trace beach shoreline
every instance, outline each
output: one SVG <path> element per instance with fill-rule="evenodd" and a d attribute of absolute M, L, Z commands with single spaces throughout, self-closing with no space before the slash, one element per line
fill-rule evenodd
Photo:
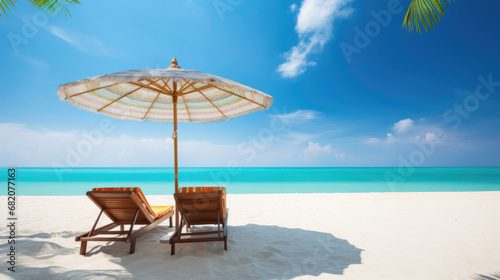
<path fill-rule="evenodd" d="M 99 242 L 89 243 L 87 256 L 79 256 L 79 242 L 74 241 L 75 236 L 89 230 L 100 210 L 85 196 L 18 196 L 17 272 L 5 271 L 4 275 L 13 279 L 46 279 L 74 277 L 78 279 L 99 276 L 104 278 L 141 279 L 165 278 L 170 279 L 188 278 L 199 279 L 338 279 L 473 279 L 480 275 L 491 276 L 500 271 L 500 240 L 497 236 L 500 229 L 500 192 L 488 192 L 351 193 L 271 194 L 228 194 L 229 222 L 228 252 L 224 251 L 222 242 L 179 244 L 175 257 L 170 255 L 170 246 L 159 242 L 174 232 L 165 222 L 139 239 L 135 254 L 128 255 L 128 244 Z M 173 196 L 145 195 L 151 205 L 173 204 Z M 8 234 L 3 227 L 2 236 Z"/>

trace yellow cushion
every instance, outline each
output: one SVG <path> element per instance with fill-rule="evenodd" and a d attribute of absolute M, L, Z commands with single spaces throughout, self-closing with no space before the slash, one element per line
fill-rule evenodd
<path fill-rule="evenodd" d="M 163 216 L 172 211 L 173 211 L 174 207 L 175 206 L 150 206 L 154 213 L 154 217 L 157 218 L 159 218 Z"/>

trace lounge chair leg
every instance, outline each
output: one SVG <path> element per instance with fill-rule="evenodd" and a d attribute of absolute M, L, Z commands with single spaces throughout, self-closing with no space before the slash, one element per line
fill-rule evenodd
<path fill-rule="evenodd" d="M 224 250 L 227 251 L 227 238 L 225 238 L 224 241 Z"/>
<path fill-rule="evenodd" d="M 171 246 L 171 255 L 175 255 L 175 243 L 172 243 Z"/>
<path fill-rule="evenodd" d="M 136 241 L 135 239 L 133 240 L 131 240 L 130 243 L 131 243 L 130 246 L 130 254 L 131 254 L 135 253 L 135 249 Z"/>
<path fill-rule="evenodd" d="M 169 225 L 171 229 L 173 226 L 173 220 L 172 215 L 169 219 Z"/>
<path fill-rule="evenodd" d="M 86 253 L 87 241 L 83 241 L 81 242 L 80 255 L 85 255 Z"/>

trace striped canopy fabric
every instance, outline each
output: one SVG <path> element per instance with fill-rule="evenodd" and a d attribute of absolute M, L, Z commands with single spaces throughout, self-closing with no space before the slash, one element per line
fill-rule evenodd
<path fill-rule="evenodd" d="M 173 122 L 173 95 L 177 95 L 177 121 L 204 123 L 222 121 L 251 113 L 268 109 L 273 104 L 273 98 L 267 94 L 233 81 L 197 71 L 181 69 L 174 58 L 171 66 L 167 69 L 132 70 L 88 78 L 59 86 L 57 93 L 60 99 L 80 108 L 119 119 L 143 121 Z"/>

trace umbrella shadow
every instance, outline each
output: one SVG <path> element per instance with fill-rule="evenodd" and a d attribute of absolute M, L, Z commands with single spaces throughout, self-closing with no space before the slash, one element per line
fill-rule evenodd
<path fill-rule="evenodd" d="M 342 275 L 345 269 L 354 264 L 361 264 L 361 254 L 363 250 L 351 244 L 347 240 L 338 238 L 329 233 L 293 228 L 265 225 L 250 224 L 243 226 L 228 227 L 228 252 L 221 251 L 223 244 L 215 242 L 202 244 L 211 252 L 221 257 L 224 263 L 235 267 L 234 271 L 248 271 L 242 278 L 275 279 L 290 279 L 303 276 L 317 276 L 323 273 Z M 179 244 L 176 255 L 197 254 L 192 250 L 202 246 L 195 244 Z M 238 273 L 227 278 L 242 277 Z M 256 272 L 261 270 L 261 276 Z M 223 275 L 214 275 L 220 277 Z"/>
<path fill-rule="evenodd" d="M 472 279 L 477 280 L 500 280 L 500 271 L 499 273 L 495 273 L 490 275 L 487 275 L 479 274 L 473 277 Z"/>
<path fill-rule="evenodd" d="M 95 242 L 88 245 L 89 251 L 85 257 L 79 255 L 79 242 L 75 242 L 73 247 L 63 246 L 49 239 L 45 240 L 35 239 L 29 241 L 19 255 L 28 254 L 34 259 L 33 263 L 19 263 L 17 274 L 25 279 L 65 279 L 69 278 L 88 279 L 102 278 L 139 279 L 152 279 L 156 278 L 175 279 L 185 278 L 196 279 L 290 279 L 303 276 L 317 276 L 323 273 L 337 275 L 342 275 L 347 268 L 352 265 L 361 264 L 361 249 L 351 244 L 347 240 L 335 237 L 330 233 L 294 228 L 265 225 L 249 224 L 242 226 L 228 226 L 228 251 L 223 251 L 223 242 L 195 243 L 178 244 L 175 256 L 170 256 L 170 246 L 159 242 L 160 238 L 172 233 L 173 229 L 166 226 L 158 226 L 137 240 L 136 254 L 128 254 L 129 243 L 107 243 Z M 110 269 L 95 269 L 94 259 L 102 259 L 102 257 L 108 258 Z M 77 271 L 68 265 L 68 258 L 79 264 Z M 67 260 L 63 263 L 58 263 L 62 256 Z M 60 233 L 53 236 L 64 236 L 67 234 Z M 43 263 L 47 263 L 47 267 L 39 267 Z"/>

